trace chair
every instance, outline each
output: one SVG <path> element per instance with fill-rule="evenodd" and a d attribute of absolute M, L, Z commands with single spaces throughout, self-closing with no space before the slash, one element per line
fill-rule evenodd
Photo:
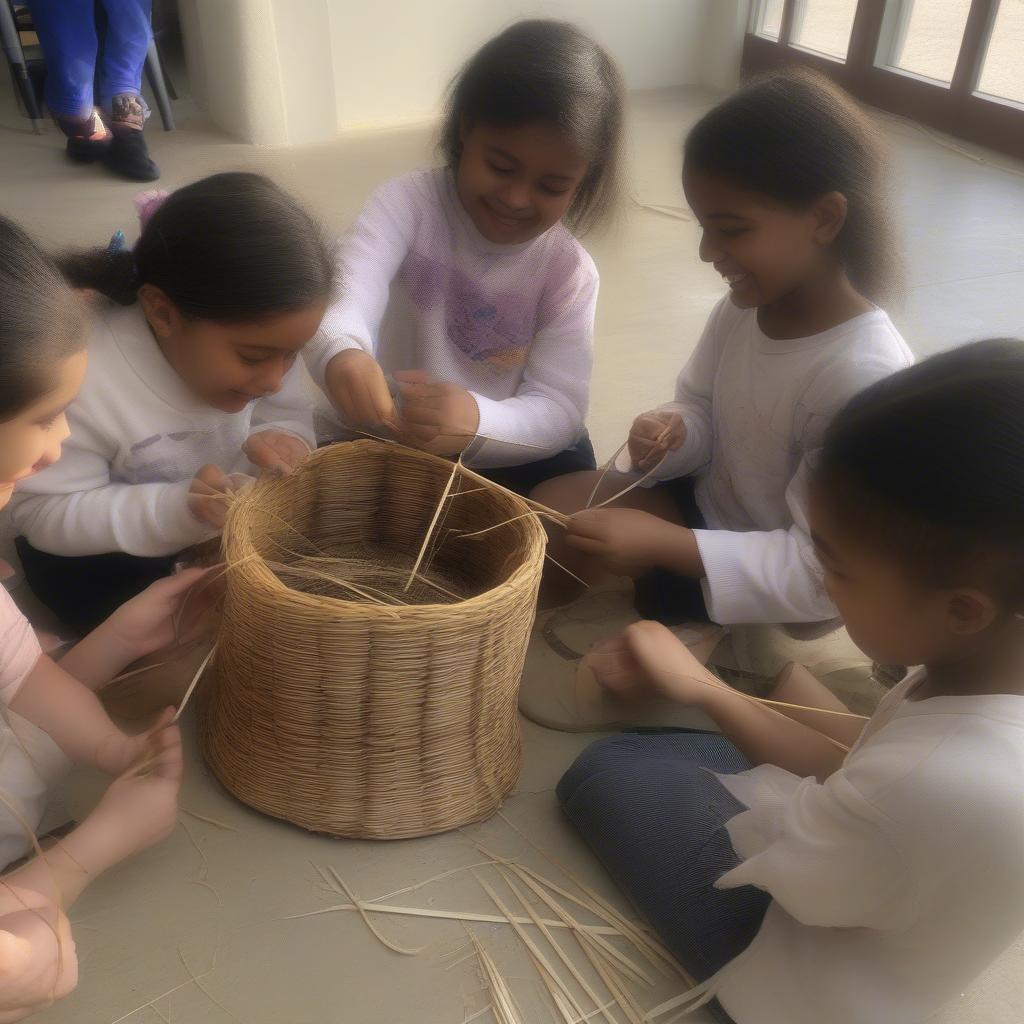
<path fill-rule="evenodd" d="M 27 115 L 32 120 L 34 130 L 38 135 L 43 118 L 42 108 L 33 83 L 29 74 L 28 65 L 21 42 L 20 33 L 15 5 L 9 0 L 0 0 L 0 39 L 11 73 L 16 92 Z"/>
<path fill-rule="evenodd" d="M 30 13 L 26 6 L 13 0 L 0 0 L 0 40 L 10 68 L 16 91 L 26 115 L 32 120 L 34 130 L 38 135 L 43 118 L 41 91 L 31 72 L 31 65 L 46 66 L 41 54 L 38 59 L 28 60 L 21 42 L 21 33 L 34 31 Z M 170 100 L 178 98 L 173 85 L 165 70 L 158 43 L 162 28 L 156 28 L 149 43 L 145 65 L 145 74 L 165 131 L 173 131 L 176 125 Z"/>

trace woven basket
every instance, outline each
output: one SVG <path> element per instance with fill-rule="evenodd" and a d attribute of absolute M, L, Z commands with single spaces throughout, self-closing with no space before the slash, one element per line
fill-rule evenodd
<path fill-rule="evenodd" d="M 410 591 L 402 590 L 452 471 L 451 462 L 395 445 L 362 440 L 320 450 L 291 478 L 263 480 L 230 510 L 224 535 L 227 581 L 222 627 L 211 677 L 198 694 L 201 747 L 208 765 L 228 790 L 250 806 L 314 831 L 349 837 L 405 838 L 446 830 L 491 816 L 518 780 L 521 762 L 517 696 L 544 558 L 545 533 L 522 499 L 459 472 L 420 574 Z M 378 604 L 329 581 L 340 565 L 363 593 L 383 600 Z M 459 535 L 502 523 L 507 524 L 473 539 Z"/>

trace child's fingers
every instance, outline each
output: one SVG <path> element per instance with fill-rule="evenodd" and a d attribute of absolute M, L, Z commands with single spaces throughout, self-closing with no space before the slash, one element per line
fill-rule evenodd
<path fill-rule="evenodd" d="M 166 729 L 173 721 L 176 711 L 175 707 L 166 707 L 160 714 L 155 722 L 148 731 L 149 735 L 156 736 Z"/>
<path fill-rule="evenodd" d="M 402 411 L 403 417 L 408 418 L 410 409 L 415 409 L 424 412 L 428 410 L 439 411 L 442 406 L 444 398 L 444 390 L 436 384 L 425 384 L 399 383 L 399 392 L 402 399 Z"/>
<path fill-rule="evenodd" d="M 584 509 L 572 515 L 566 525 L 567 535 L 595 538 L 605 538 L 608 531 L 609 517 L 607 509 Z"/>
<path fill-rule="evenodd" d="M 218 466 L 214 464 L 207 464 L 200 468 L 193 481 L 206 486 L 214 492 L 221 491 L 225 489 L 228 479 L 227 474 Z"/>
<path fill-rule="evenodd" d="M 16 976 L 27 965 L 31 958 L 32 948 L 28 940 L 5 930 L 0 930 L 0 981 Z"/>
<path fill-rule="evenodd" d="M 631 654 L 642 667 L 656 677 L 681 661 L 693 660 L 692 656 L 682 641 L 665 626 L 653 621 L 646 620 L 632 624 L 627 628 L 625 635 Z"/>
<path fill-rule="evenodd" d="M 176 724 L 165 729 L 160 735 L 161 745 L 152 770 L 154 774 L 160 777 L 169 779 L 180 780 L 183 775 L 183 747 L 180 730 Z"/>
<path fill-rule="evenodd" d="M 393 375 L 396 381 L 402 384 L 427 384 L 436 383 L 431 374 L 426 370 L 404 370 L 396 371 Z"/>
<path fill-rule="evenodd" d="M 366 399 L 365 390 L 359 378 L 345 382 L 346 386 L 339 397 L 342 410 L 347 419 L 356 424 L 364 424 L 370 422 L 368 414 L 369 403 Z"/>
<path fill-rule="evenodd" d="M 648 437 L 634 434 L 630 436 L 629 445 L 632 452 L 644 457 L 656 446 L 657 442 L 656 438 Z"/>
<path fill-rule="evenodd" d="M 393 398 L 382 376 L 380 389 L 374 391 L 373 398 L 374 422 L 387 423 L 394 419 L 396 415 L 396 410 Z"/>
<path fill-rule="evenodd" d="M 633 424 L 631 431 L 632 435 L 639 440 L 643 440 L 654 441 L 661 433 L 665 427 L 665 423 L 649 414 L 644 414 L 636 419 Z"/>
<path fill-rule="evenodd" d="M 361 377 L 354 376 L 346 380 L 346 385 L 340 396 L 340 403 L 345 416 L 355 424 L 368 424 L 373 422 L 373 407 L 366 384 Z"/>
<path fill-rule="evenodd" d="M 422 425 L 408 425 L 406 436 L 410 438 L 418 445 L 427 445 L 432 443 L 438 439 L 441 435 L 441 431 L 439 427 Z"/>
<path fill-rule="evenodd" d="M 274 476 L 280 477 L 289 475 L 293 467 L 293 465 L 279 456 L 275 456 L 268 459 L 260 465 L 264 473 Z"/>
<path fill-rule="evenodd" d="M 311 448 L 304 440 L 288 435 L 280 434 L 273 444 L 274 448 L 286 469 L 289 473 L 293 470 L 311 454 Z"/>
<path fill-rule="evenodd" d="M 152 585 L 154 589 L 159 589 L 166 598 L 173 598 L 187 591 L 212 570 L 212 566 L 205 567 L 192 567 L 183 569 L 158 581 Z"/>
<path fill-rule="evenodd" d="M 285 438 L 273 438 L 258 434 L 248 440 L 244 449 L 247 456 L 254 465 L 267 472 L 280 475 L 287 475 L 291 469 L 291 465 L 286 459 L 282 450 Z"/>
<path fill-rule="evenodd" d="M 203 522 L 216 529 L 223 529 L 226 522 L 226 506 L 221 495 L 208 495 L 190 494 L 189 499 L 189 508 L 193 515 Z"/>
<path fill-rule="evenodd" d="M 378 366 L 373 373 L 361 377 L 356 381 L 355 395 L 360 423 L 373 424 L 385 421 L 393 417 L 395 413 L 394 404 L 386 380 Z"/>
<path fill-rule="evenodd" d="M 445 422 L 439 399 L 433 398 L 415 398 L 407 400 L 402 394 L 401 417 L 407 423 L 414 423 L 422 426 L 439 427 Z"/>
<path fill-rule="evenodd" d="M 607 543 L 599 539 L 571 534 L 567 534 L 565 539 L 568 546 L 576 550 L 591 554 L 602 555 L 607 552 Z"/>
<path fill-rule="evenodd" d="M 659 445 L 654 447 L 639 459 L 637 464 L 639 469 L 646 471 L 659 463 L 667 452 L 667 449 L 663 446 Z"/>
<path fill-rule="evenodd" d="M 183 757 L 183 746 L 180 728 L 172 721 L 165 720 L 166 711 L 161 717 L 162 724 L 146 735 L 146 746 L 143 754 L 130 770 L 130 774 L 137 775 L 146 774 L 172 778 L 181 773 L 178 769 Z M 170 709 L 173 718 L 174 711 Z"/>
<path fill-rule="evenodd" d="M 628 652 L 614 652 L 605 657 L 595 654 L 592 659 L 584 659 L 584 663 L 590 670 L 600 685 L 617 696 L 628 697 L 642 687 L 644 672 Z"/>

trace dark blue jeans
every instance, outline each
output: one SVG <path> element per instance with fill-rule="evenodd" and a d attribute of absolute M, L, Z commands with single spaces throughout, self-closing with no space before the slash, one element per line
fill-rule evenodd
<path fill-rule="evenodd" d="M 151 33 L 151 0 L 28 0 L 32 17 L 46 60 L 46 102 L 52 113 L 59 117 L 86 118 L 95 105 L 108 109 L 113 96 L 124 94 L 140 95 L 142 75 Z M 101 54 L 96 19 L 97 7 L 101 7 L 107 19 Z M 94 97 L 94 84 L 97 80 L 97 65 L 99 95 Z"/>
<path fill-rule="evenodd" d="M 744 808 L 707 769 L 724 775 L 746 770 L 750 765 L 730 742 L 718 734 L 682 732 L 661 734 L 621 734 L 598 741 L 585 750 L 558 783 L 557 793 L 563 812 L 634 904 L 687 971 L 702 982 L 747 948 L 759 930 L 771 898 L 753 886 L 717 890 L 713 884 L 739 862 L 724 825 Z M 711 1009 L 721 1021 L 729 1019 L 718 1005 Z"/>

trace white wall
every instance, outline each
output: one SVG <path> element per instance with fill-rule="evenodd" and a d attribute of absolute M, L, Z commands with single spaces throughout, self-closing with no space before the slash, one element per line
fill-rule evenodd
<path fill-rule="evenodd" d="M 735 80 L 745 0 L 533 0 L 354 0 L 180 0 L 191 79 L 197 96 L 221 128 L 262 146 L 325 140 L 344 130 L 394 126 L 428 119 L 436 114 L 446 85 L 463 61 L 488 38 L 520 17 L 541 16 L 574 21 L 595 36 L 618 59 L 630 90 L 701 84 L 723 87 Z"/>
<path fill-rule="evenodd" d="M 436 113 L 441 95 L 456 70 L 482 43 L 515 20 L 535 15 L 575 21 L 616 55 L 630 88 L 643 89 L 699 82 L 701 74 L 701 38 L 712 0 L 550 0 L 525 5 L 518 0 L 437 0 L 430 2 L 403 0 L 367 4 L 357 11 L 343 0 L 329 2 L 338 128 L 397 123 L 427 118 Z"/>

